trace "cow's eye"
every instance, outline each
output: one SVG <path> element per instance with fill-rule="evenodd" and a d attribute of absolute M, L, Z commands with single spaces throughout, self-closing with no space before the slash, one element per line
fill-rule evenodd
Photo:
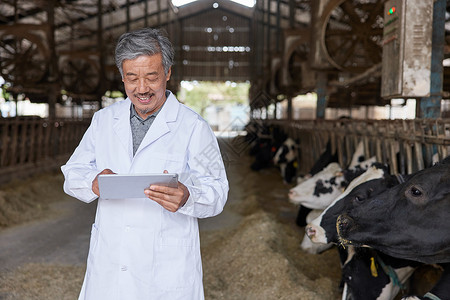
<path fill-rule="evenodd" d="M 422 195 L 422 192 L 417 188 L 413 186 L 410 191 L 411 191 L 411 195 L 412 195 L 417 197 Z"/>
<path fill-rule="evenodd" d="M 361 202 L 362 200 L 362 198 L 358 196 L 355 196 L 354 199 L 356 202 Z"/>
<path fill-rule="evenodd" d="M 406 191 L 405 196 L 413 203 L 417 205 L 421 205 L 425 204 L 428 200 L 428 198 L 426 196 L 426 194 L 423 189 L 419 186 L 411 185 Z"/>

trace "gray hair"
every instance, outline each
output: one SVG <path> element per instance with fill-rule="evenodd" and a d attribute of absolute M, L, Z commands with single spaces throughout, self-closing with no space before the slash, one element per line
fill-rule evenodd
<path fill-rule="evenodd" d="M 115 61 L 121 75 L 123 78 L 122 64 L 124 60 L 130 59 L 134 59 L 140 56 L 145 55 L 151 56 L 156 54 L 161 53 L 162 57 L 162 61 L 165 73 L 167 75 L 171 66 L 173 65 L 174 55 L 174 49 L 169 39 L 163 34 L 161 30 L 149 28 L 145 28 L 122 34 L 119 39 L 115 51 Z"/>

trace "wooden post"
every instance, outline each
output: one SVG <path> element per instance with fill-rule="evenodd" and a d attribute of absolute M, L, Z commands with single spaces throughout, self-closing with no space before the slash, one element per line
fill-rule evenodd
<path fill-rule="evenodd" d="M 19 136 L 18 135 L 19 119 L 16 117 L 14 121 L 12 122 L 11 126 L 10 153 L 10 158 L 8 162 L 8 166 L 13 166 L 17 164 L 17 160 L 18 150 L 17 152 Z"/>
<path fill-rule="evenodd" d="M 29 154 L 29 158 L 28 162 L 33 163 L 37 162 L 36 161 L 36 146 L 35 148 L 36 143 L 36 139 L 37 137 L 36 133 L 36 129 L 38 126 L 42 126 L 41 125 L 40 121 L 34 120 L 30 122 L 30 143 L 28 146 L 30 152 Z"/>
<path fill-rule="evenodd" d="M 10 136 L 9 134 L 10 128 L 9 129 L 10 122 L 6 122 L 4 118 L 3 120 L 0 120 L 1 138 L 2 144 L 1 142 L 0 149 L 0 154 L 1 152 L 0 159 L 0 166 L 3 167 L 7 165 L 8 151 Z"/>

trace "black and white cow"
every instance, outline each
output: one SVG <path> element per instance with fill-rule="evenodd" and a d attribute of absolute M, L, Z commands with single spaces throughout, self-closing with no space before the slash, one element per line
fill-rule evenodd
<path fill-rule="evenodd" d="M 370 167 L 375 161 L 375 156 L 369 159 L 358 163 L 354 166 L 350 166 L 347 170 L 349 172 L 344 172 L 338 163 L 330 163 L 325 169 L 291 189 L 289 193 L 289 198 L 292 203 L 299 204 L 312 209 L 325 209 L 334 200 L 339 196 L 340 196 L 351 180 L 358 176 Z"/>
<path fill-rule="evenodd" d="M 322 153 L 319 158 L 314 164 L 311 168 L 308 174 L 302 176 L 297 179 L 297 185 L 304 181 L 320 172 L 321 171 L 332 162 L 338 162 L 338 158 L 337 153 L 332 151 L 331 141 L 329 139 L 325 149 Z M 303 227 L 307 225 L 306 219 L 308 215 L 312 209 L 302 206 L 304 205 L 299 205 L 299 207 L 296 219 L 296 223 L 299 227 Z"/>
<path fill-rule="evenodd" d="M 380 169 L 382 167 L 375 167 L 381 165 L 374 162 L 375 166 L 370 167 L 367 171 L 362 174 L 354 179 L 353 178 L 349 184 L 345 181 L 351 179 L 345 179 L 345 176 L 339 175 L 339 180 L 336 182 L 345 182 L 345 185 L 349 185 L 346 189 L 342 194 L 342 189 L 336 189 L 335 193 L 330 194 L 338 199 L 344 196 L 350 192 L 354 187 L 361 183 L 371 179 L 381 177 L 384 171 Z M 331 242 L 321 243 L 313 243 L 310 238 L 307 237 L 308 231 L 308 226 L 301 244 L 301 249 L 309 253 L 313 254 L 317 254 L 322 252 L 332 246 Z M 323 175 L 328 176 L 338 170 L 333 168 L 337 166 L 334 162 L 321 173 L 316 174 L 317 177 Z M 329 202 L 333 202 L 334 200 L 330 198 L 326 198 L 322 197 L 314 198 L 314 195 L 309 197 L 310 198 L 325 206 Z M 306 218 L 312 220 L 316 218 L 311 216 L 313 213 L 317 216 L 322 213 L 323 209 L 314 209 Z M 310 204 L 308 202 L 304 205 L 308 206 Z M 328 201 L 324 203 L 320 201 Z M 309 220 L 308 223 L 312 223 Z"/>
<path fill-rule="evenodd" d="M 293 204 L 302 205 L 311 209 L 323 209 L 328 203 L 330 198 L 334 199 L 336 197 L 341 193 L 341 188 L 340 183 L 344 180 L 343 175 L 339 177 L 338 181 L 334 180 L 331 182 L 337 187 L 326 193 L 322 193 L 321 190 L 325 182 L 327 183 L 334 178 L 338 176 L 338 174 L 342 174 L 342 169 L 338 163 L 335 162 L 330 164 L 321 171 L 297 185 L 289 191 L 289 199 Z"/>
<path fill-rule="evenodd" d="M 347 251 L 347 260 L 343 263 L 342 270 L 342 278 L 344 285 L 342 299 L 363 300 L 391 300 L 395 298 L 401 289 L 405 289 L 405 283 L 412 274 L 415 269 L 420 263 L 394 258 L 373 249 L 365 247 L 357 247 L 349 246 L 344 249 Z"/>
<path fill-rule="evenodd" d="M 245 139 L 250 145 L 249 154 L 254 157 L 254 161 L 250 166 L 252 170 L 257 171 L 272 166 L 274 154 L 286 138 L 286 134 L 277 126 L 267 125 L 261 122 L 253 121 L 246 125 L 247 135 Z"/>
<path fill-rule="evenodd" d="M 323 208 L 317 205 L 322 203 L 324 201 L 331 201 L 330 197 L 337 196 L 340 194 L 340 190 L 336 188 L 334 193 L 322 195 L 314 195 L 314 188 L 317 182 L 325 178 L 330 178 L 338 172 L 342 171 L 338 163 L 331 163 L 323 170 L 290 190 L 289 197 L 290 201 L 295 204 L 301 204 L 299 214 L 306 211 L 305 221 L 309 222 L 308 218 L 310 218 L 317 213 L 318 210 L 312 210 L 315 208 L 309 206 L 309 202 L 319 207 L 320 212 Z M 314 244 L 305 234 L 301 244 L 301 249 L 312 254 L 318 254 L 331 247 L 331 244 L 325 245 Z M 298 215 L 296 223 L 299 225 L 299 217 Z M 343 176 L 339 177 L 343 180 Z"/>
<path fill-rule="evenodd" d="M 363 143 L 361 141 L 357 147 L 347 168 L 344 171 L 337 162 L 333 162 L 328 165 L 322 170 L 290 190 L 289 195 L 290 201 L 295 204 L 299 204 L 312 209 L 324 209 L 335 199 L 341 194 L 349 182 L 361 174 L 370 167 L 371 164 L 375 162 L 375 157 L 365 160 Z"/>
<path fill-rule="evenodd" d="M 373 249 L 349 246 L 344 249 L 339 248 L 340 252 L 348 251 L 346 259 L 341 261 L 343 278 L 345 285 L 343 299 L 351 294 L 352 299 L 393 299 L 398 293 L 401 287 L 412 274 L 419 263 L 391 257 Z M 364 173 L 351 182 L 345 192 L 328 207 L 323 212 L 320 216 L 307 225 L 306 230 L 307 235 L 315 242 L 320 244 L 327 243 L 339 243 L 336 227 L 336 220 L 340 214 L 351 209 L 363 201 L 368 201 L 373 196 L 398 184 L 401 177 L 390 175 L 386 167 L 380 164 L 375 164 Z"/>
<path fill-rule="evenodd" d="M 352 160 L 349 166 L 346 170 L 342 170 L 340 166 L 337 162 L 332 162 L 322 170 L 311 177 L 305 180 L 289 191 L 289 198 L 291 202 L 300 206 L 296 222 L 299 226 L 303 225 L 303 218 L 306 219 L 311 210 L 323 210 L 335 199 L 341 195 L 346 186 L 355 178 L 369 168 L 369 166 L 375 162 L 375 157 L 362 161 L 364 158 L 363 144 L 361 142 L 353 155 Z M 301 249 L 309 253 L 316 254 L 320 253 L 332 246 L 331 244 L 323 245 L 313 244 L 305 234 L 301 244 Z"/>
<path fill-rule="evenodd" d="M 309 237 L 313 242 L 320 243 L 327 243 L 331 242 L 336 244 L 339 242 L 336 227 L 336 221 L 339 215 L 353 209 L 353 207 L 373 196 L 385 191 L 399 183 L 398 176 L 389 175 L 388 169 L 384 165 L 376 163 L 372 165 L 369 169 L 352 181 L 344 192 L 331 203 L 328 207 L 323 210 L 323 213 L 307 225 L 306 230 Z"/>
<path fill-rule="evenodd" d="M 425 263 L 450 263 L 450 156 L 446 160 L 431 167 L 420 171 L 414 174 L 405 182 L 375 196 L 369 201 L 362 202 L 350 211 L 340 216 L 337 224 L 340 238 L 345 242 L 355 245 L 367 245 L 393 256 Z"/>
<path fill-rule="evenodd" d="M 422 297 L 416 296 L 410 296 L 404 299 L 450 299 L 450 182 L 450 156 L 441 163 L 413 174 L 405 182 L 376 195 L 368 201 L 364 201 L 338 217 L 336 225 L 341 242 L 352 245 L 367 245 L 395 257 L 423 263 L 441 263 L 444 268 L 444 273 L 432 290 Z"/>
<path fill-rule="evenodd" d="M 305 233 L 301 243 L 300 248 L 304 251 L 311 254 L 319 254 L 328 249 L 332 247 L 334 245 L 331 243 L 324 244 L 320 243 L 313 243 L 312 241 Z M 317 218 L 322 212 L 322 210 L 312 210 L 307 214 L 306 219 L 306 223 L 310 223 L 313 219 Z"/>
<path fill-rule="evenodd" d="M 291 138 L 287 138 L 283 143 L 278 149 L 275 154 L 273 159 L 274 165 L 279 166 L 280 170 L 284 183 L 291 183 L 294 178 L 296 177 L 298 165 L 298 154 L 299 148 L 298 143 Z"/>

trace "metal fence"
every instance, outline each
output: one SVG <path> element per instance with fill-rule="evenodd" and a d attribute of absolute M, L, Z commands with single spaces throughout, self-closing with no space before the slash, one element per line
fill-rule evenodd
<path fill-rule="evenodd" d="M 0 119 L 0 185 L 14 179 L 46 171 L 54 170 L 60 167 L 69 157 L 80 141 L 82 136 L 90 123 L 90 119 L 86 120 L 58 119 L 52 120 L 33 117 L 19 117 L 15 118 L 10 118 Z"/>
<path fill-rule="evenodd" d="M 430 166 L 436 161 L 443 159 L 450 154 L 450 119 L 425 119 L 403 120 L 362 120 L 341 119 L 337 120 L 298 120 L 294 121 L 280 120 L 264 120 L 265 123 L 279 126 L 291 137 L 300 142 L 300 172 L 307 173 L 325 148 L 327 141 L 331 142 L 332 150 L 337 152 L 341 166 L 348 165 L 354 151 L 359 143 L 363 143 L 366 157 L 376 156 L 377 161 L 390 165 L 391 174 L 410 174 Z"/>

